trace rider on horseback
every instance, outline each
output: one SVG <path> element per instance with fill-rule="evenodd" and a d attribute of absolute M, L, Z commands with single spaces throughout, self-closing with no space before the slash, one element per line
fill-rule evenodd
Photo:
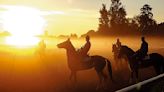
<path fill-rule="evenodd" d="M 84 46 L 82 47 L 81 48 L 79 52 L 80 52 L 81 58 L 84 58 L 83 61 L 89 61 L 90 57 L 89 59 L 88 52 L 91 46 L 90 39 L 90 38 L 87 34 L 86 38 L 86 42 Z"/>
<path fill-rule="evenodd" d="M 121 47 L 121 43 L 118 37 L 116 44 L 116 45 L 118 49 L 119 51 Z"/>
<path fill-rule="evenodd" d="M 138 50 L 134 56 L 139 59 L 141 59 L 141 60 L 145 58 L 146 55 L 147 57 L 148 48 L 148 44 L 145 40 L 145 37 L 142 37 L 141 39 L 142 41 L 141 48 Z"/>

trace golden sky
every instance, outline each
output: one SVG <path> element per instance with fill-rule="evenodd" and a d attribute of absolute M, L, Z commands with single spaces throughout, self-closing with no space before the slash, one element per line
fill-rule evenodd
<path fill-rule="evenodd" d="M 23 6 L 27 7 L 31 7 L 38 10 L 42 13 L 41 16 L 43 16 L 46 20 L 47 26 L 43 29 L 46 30 L 50 33 L 48 34 L 56 35 L 65 34 L 76 33 L 79 35 L 85 33 L 89 30 L 93 29 L 96 30 L 98 26 L 99 10 L 101 8 L 101 4 L 106 2 L 108 7 L 111 3 L 110 0 L 1 0 L 0 3 L 0 14 L 2 14 L 2 12 L 16 6 L 17 7 Z M 142 7 L 145 3 L 150 4 L 153 8 L 154 17 L 157 21 L 158 23 L 163 21 L 164 10 L 162 6 L 164 5 L 162 5 L 164 1 L 162 0 L 122 0 L 124 6 L 125 6 L 127 13 L 129 17 L 133 17 L 135 15 L 139 14 L 141 6 Z M 2 20 L 0 20 L 0 24 L 2 24 Z M 7 6 L 5 9 L 4 6 Z M 2 31 L 2 26 L 0 26 L 1 28 Z"/>

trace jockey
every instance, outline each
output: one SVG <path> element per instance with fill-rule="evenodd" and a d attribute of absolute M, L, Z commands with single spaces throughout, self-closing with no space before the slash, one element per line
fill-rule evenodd
<path fill-rule="evenodd" d="M 118 37 L 116 44 L 119 51 L 120 47 L 121 49 L 121 43 Z"/>
<path fill-rule="evenodd" d="M 145 40 L 145 37 L 143 37 L 141 38 L 142 42 L 140 49 L 137 51 L 135 56 L 136 56 L 140 59 L 146 58 L 144 57 L 147 56 L 148 48 L 148 44 Z"/>
<path fill-rule="evenodd" d="M 90 38 L 87 34 L 86 38 L 86 42 L 84 46 L 80 49 L 80 54 L 83 59 L 84 57 L 84 61 L 88 61 L 88 52 L 91 46 L 90 39 Z"/>
<path fill-rule="evenodd" d="M 91 46 L 90 39 L 90 37 L 88 36 L 86 36 L 86 43 L 82 48 L 82 56 L 86 57 L 88 54 L 88 52 Z"/>

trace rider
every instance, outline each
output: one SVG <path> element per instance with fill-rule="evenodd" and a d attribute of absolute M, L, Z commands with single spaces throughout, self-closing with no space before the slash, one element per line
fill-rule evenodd
<path fill-rule="evenodd" d="M 145 40 L 145 37 L 141 37 L 142 43 L 140 48 L 136 53 L 136 57 L 138 57 L 140 59 L 146 58 L 144 57 L 147 56 L 148 48 L 148 44 Z"/>
<path fill-rule="evenodd" d="M 116 44 L 118 49 L 122 48 L 121 47 L 121 43 L 118 37 Z"/>
<path fill-rule="evenodd" d="M 86 38 L 86 42 L 84 46 L 82 48 L 82 56 L 86 57 L 88 54 L 88 52 L 91 46 L 90 39 L 90 38 L 87 34 Z"/>
<path fill-rule="evenodd" d="M 85 45 L 81 48 L 81 55 L 84 59 L 84 61 L 88 61 L 88 52 L 91 46 L 90 39 L 90 38 L 87 34 L 86 39 L 86 41 Z"/>

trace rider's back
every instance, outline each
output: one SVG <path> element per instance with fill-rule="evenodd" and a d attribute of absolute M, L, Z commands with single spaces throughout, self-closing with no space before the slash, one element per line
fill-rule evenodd
<path fill-rule="evenodd" d="M 81 52 L 82 57 L 88 56 L 87 55 L 89 50 L 91 46 L 91 43 L 89 41 L 87 42 L 86 43 L 82 49 Z"/>
<path fill-rule="evenodd" d="M 148 43 L 146 41 L 142 41 L 144 42 L 142 43 L 140 51 L 144 54 L 147 54 L 148 50 Z"/>

